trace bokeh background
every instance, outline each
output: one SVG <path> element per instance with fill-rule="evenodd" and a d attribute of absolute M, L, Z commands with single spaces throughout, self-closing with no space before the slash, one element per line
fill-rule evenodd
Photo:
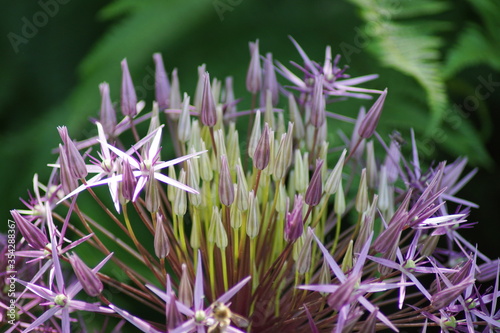
<path fill-rule="evenodd" d="M 182 91 L 194 92 L 197 76 L 197 66 L 205 62 L 211 75 L 220 78 L 230 75 L 234 76 L 236 93 L 245 91 L 244 81 L 249 59 L 248 42 L 259 38 L 261 53 L 270 52 L 283 63 L 300 58 L 287 36 L 293 36 L 313 60 L 323 62 L 325 45 L 331 45 L 334 53 L 339 53 L 353 76 L 378 73 L 380 78 L 366 85 L 377 89 L 390 88 L 379 132 L 386 138 L 395 128 L 409 141 L 409 129 L 414 128 L 419 139 L 421 158 L 429 163 L 444 159 L 450 162 L 459 156 L 468 156 L 470 163 L 466 171 L 479 167 L 478 175 L 460 192 L 460 196 L 479 204 L 481 208 L 472 212 L 470 220 L 480 222 L 467 236 L 491 257 L 499 257 L 498 237 L 500 226 L 498 211 L 500 197 L 499 138 L 498 132 L 500 97 L 500 3 L 495 0 L 433 0 L 429 1 L 391 0 L 370 1 L 366 0 L 171 0 L 115 1 L 42 0 L 13 2 L 0 12 L 2 37 L 0 45 L 0 196 L 0 211 L 5 222 L 10 217 L 9 209 L 22 208 L 19 197 L 26 197 L 35 171 L 44 182 L 49 174 L 48 164 L 57 158 L 50 152 L 59 142 L 56 126 L 67 125 L 73 138 L 82 139 L 94 134 L 88 119 L 97 115 L 100 105 L 99 82 L 110 82 L 112 99 L 118 103 L 121 77 L 120 60 L 127 58 L 138 95 L 150 103 L 153 97 L 154 69 L 152 53 L 162 52 L 168 73 L 178 67 Z M 360 105 L 367 102 L 351 101 L 343 104 L 341 112 L 355 116 Z M 6 230 L 6 222 L 1 224 L 0 232 Z"/>

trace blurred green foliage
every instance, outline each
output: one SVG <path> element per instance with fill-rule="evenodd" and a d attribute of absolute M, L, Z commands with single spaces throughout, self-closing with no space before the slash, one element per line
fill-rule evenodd
<path fill-rule="evenodd" d="M 484 144 L 493 131 L 484 99 L 468 116 L 452 111 L 453 104 L 464 105 L 468 96 L 473 96 L 480 76 L 486 79 L 500 69 L 498 26 L 500 11 L 498 2 L 494 0 L 451 1 L 369 0 L 328 1 L 200 0 L 89 1 L 83 2 L 50 0 L 30 3 L 18 2 L 8 11 L 2 11 L 0 23 L 7 37 L 3 41 L 0 61 L 1 153 L 2 157 L 0 191 L 5 194 L 1 204 L 2 213 L 19 206 L 18 197 L 26 197 L 33 173 L 38 172 L 44 181 L 50 171 L 45 165 L 56 160 L 50 152 L 59 142 L 56 126 L 66 124 L 74 139 L 83 139 L 91 135 L 88 119 L 96 116 L 100 106 L 99 83 L 105 81 L 110 83 L 113 100 L 119 102 L 120 61 L 126 57 L 140 98 L 149 102 L 153 99 L 154 67 L 151 56 L 155 52 L 162 52 L 168 72 L 178 67 L 182 91 L 193 93 L 197 77 L 196 66 L 205 63 L 212 76 L 223 78 L 229 74 L 235 77 L 236 96 L 243 94 L 245 75 L 249 59 L 248 42 L 259 38 L 261 53 L 272 52 L 275 58 L 286 64 L 288 60 L 299 61 L 299 56 L 287 36 L 293 36 L 313 60 L 323 61 L 325 45 L 331 45 L 334 52 L 343 55 L 341 62 L 350 66 L 349 73 L 353 76 L 378 73 L 381 77 L 367 86 L 380 89 L 389 87 L 389 95 L 379 129 L 384 138 L 395 128 L 408 138 L 410 126 L 416 130 L 424 159 L 433 159 L 440 150 L 450 156 L 467 155 L 474 164 L 488 166 L 492 163 Z M 47 20 L 26 43 L 12 44 L 12 33 L 23 38 L 26 22 L 40 23 L 40 12 L 46 12 Z M 361 100 L 339 104 L 334 111 L 355 117 L 360 105 L 371 105 Z M 57 4 L 58 12 L 51 17 L 42 4 Z M 479 72 L 463 70 L 471 66 Z M 243 107 L 250 103 L 244 100 Z"/>

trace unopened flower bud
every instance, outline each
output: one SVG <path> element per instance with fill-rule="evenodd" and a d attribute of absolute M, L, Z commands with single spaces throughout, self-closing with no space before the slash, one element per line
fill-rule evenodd
<path fill-rule="evenodd" d="M 210 83 L 210 77 L 207 71 L 204 76 L 204 85 L 202 97 L 201 108 L 200 112 L 201 116 L 201 120 L 202 124 L 209 127 L 213 127 L 217 122 L 217 116 L 215 102 Z"/>
<path fill-rule="evenodd" d="M 431 300 L 431 306 L 436 310 L 441 309 L 447 306 L 451 303 L 456 300 L 456 298 L 462 294 L 464 290 L 474 283 L 475 279 L 469 277 L 469 278 L 465 279 L 459 283 L 446 288 L 432 295 Z"/>
<path fill-rule="evenodd" d="M 122 197 L 126 200 L 132 200 L 133 198 L 136 187 L 137 182 L 135 177 L 131 168 L 131 166 L 128 160 L 124 159 L 122 163 L 122 172 L 121 193 Z"/>
<path fill-rule="evenodd" d="M 366 169 L 363 169 L 361 175 L 360 182 L 356 198 L 355 207 L 358 213 L 363 213 L 368 207 L 368 192 L 366 180 Z"/>
<path fill-rule="evenodd" d="M 384 162 L 386 168 L 387 178 L 389 184 L 393 184 L 398 179 L 399 175 L 399 169 L 400 171 L 399 164 L 401 155 L 400 148 L 399 144 L 392 140 L 389 149 L 389 151 Z"/>
<path fill-rule="evenodd" d="M 308 179 L 307 168 L 305 164 L 308 158 L 303 158 L 300 152 L 300 150 L 296 149 L 295 152 L 294 175 L 296 192 L 300 193 L 304 193 L 306 191 L 308 184 Z"/>
<path fill-rule="evenodd" d="M 310 206 L 316 206 L 320 202 L 322 195 L 322 188 L 321 169 L 323 164 L 323 160 L 320 159 L 316 160 L 316 165 L 315 170 L 311 178 L 311 180 L 306 192 L 305 197 L 305 202 Z"/>
<path fill-rule="evenodd" d="M 199 193 L 188 193 L 188 196 L 190 200 L 190 202 L 193 206 L 198 207 L 201 203 L 201 195 L 199 194 L 200 190 L 199 185 L 199 177 L 196 172 L 195 167 L 192 166 L 196 163 L 198 163 L 193 159 L 189 159 L 191 160 L 187 160 L 187 168 L 188 172 L 187 173 L 187 185 L 197 192 Z"/>
<path fill-rule="evenodd" d="M 249 92 L 253 94 L 257 94 L 260 91 L 262 83 L 262 72 L 260 60 L 259 47 L 259 43 L 258 38 L 254 43 L 250 42 L 249 45 L 251 57 L 250 64 L 247 72 L 246 81 L 246 87 Z"/>
<path fill-rule="evenodd" d="M 169 80 L 167 74 L 165 70 L 163 61 L 162 56 L 160 53 L 153 54 L 153 58 L 155 65 L 155 98 L 160 110 L 164 110 L 169 108 L 170 91 L 171 89 Z"/>
<path fill-rule="evenodd" d="M 303 231 L 303 215 L 302 217 L 303 209 L 303 199 L 301 195 L 296 195 L 294 201 L 294 206 L 291 211 L 286 213 L 285 226 L 284 237 L 287 242 L 292 242 L 298 239 L 302 235 Z"/>
<path fill-rule="evenodd" d="M 45 234 L 33 224 L 27 220 L 16 210 L 10 210 L 11 214 L 14 219 L 16 225 L 24 238 L 30 247 L 34 249 L 39 250 L 44 249 L 49 242 Z"/>
<path fill-rule="evenodd" d="M 262 84 L 262 91 L 266 92 L 269 91 L 271 92 L 271 97 L 272 105 L 275 106 L 278 104 L 279 98 L 279 87 L 278 82 L 276 76 L 275 69 L 273 64 L 273 60 L 272 53 L 267 53 L 264 62 L 264 78 Z"/>
<path fill-rule="evenodd" d="M 174 68 L 171 75 L 171 85 L 169 103 L 169 108 L 172 109 L 180 109 L 181 107 L 181 94 L 177 68 Z M 178 117 L 179 116 L 175 113 L 170 113 L 169 116 L 173 119 L 177 119 Z"/>
<path fill-rule="evenodd" d="M 137 115 L 137 98 L 133 82 L 129 71 L 128 64 L 125 58 L 121 63 L 122 72 L 121 95 L 121 110 L 124 116 L 128 116 L 132 118 Z"/>
<path fill-rule="evenodd" d="M 233 78 L 229 76 L 225 78 L 225 99 L 224 103 L 225 105 L 225 114 L 229 116 L 234 114 L 237 112 L 236 108 L 236 104 L 233 86 Z"/>
<path fill-rule="evenodd" d="M 361 138 L 368 138 L 372 136 L 374 132 L 380 118 L 387 93 L 387 87 L 374 104 L 370 109 L 364 118 L 358 130 L 358 133 Z"/>
<path fill-rule="evenodd" d="M 329 194 L 330 195 L 334 194 L 338 191 L 342 178 L 342 172 L 345 159 L 345 156 L 347 151 L 348 150 L 344 149 L 337 163 L 327 179 L 325 185 L 325 192 Z"/>
<path fill-rule="evenodd" d="M 76 179 L 80 179 L 86 177 L 88 173 L 84 160 L 74 143 L 69 137 L 68 131 L 66 127 L 62 126 L 57 128 L 61 138 L 64 144 L 63 149 L 59 154 L 65 154 L 68 168 L 72 177 Z"/>
<path fill-rule="evenodd" d="M 166 257 L 169 253 L 170 249 L 170 243 L 165 229 L 164 222 L 164 218 L 161 213 L 157 213 L 157 218 L 155 231 L 154 238 L 154 250 L 157 257 L 161 259 Z"/>
<path fill-rule="evenodd" d="M 231 124 L 230 122 L 230 132 L 227 139 L 228 145 L 227 150 L 228 162 L 231 167 L 235 167 L 234 166 L 241 157 L 240 153 L 239 140 L 239 136 L 238 131 L 235 129 L 233 121 Z"/>
<path fill-rule="evenodd" d="M 175 187 L 175 194 L 174 203 L 172 208 L 174 213 L 178 216 L 184 216 L 187 210 L 187 202 L 186 193 L 187 192 L 182 189 Z M 184 184 L 185 184 L 186 180 L 186 173 L 183 168 L 182 170 L 181 168 L 178 181 Z"/>
<path fill-rule="evenodd" d="M 73 254 L 68 256 L 69 260 L 74 272 L 86 293 L 90 296 L 94 297 L 99 295 L 103 289 L 103 285 L 96 273 L 91 270 L 77 255 L 73 253 Z"/>
<path fill-rule="evenodd" d="M 228 243 L 228 239 L 227 234 L 221 219 L 220 212 L 218 208 L 214 206 L 213 208 L 207 240 L 212 243 L 215 243 L 219 249 L 223 250 L 227 247 Z"/>
<path fill-rule="evenodd" d="M 200 227 L 201 227 L 199 223 L 199 213 L 197 209 L 193 209 L 192 214 L 192 220 L 193 222 L 191 230 L 190 240 L 190 244 L 193 249 L 199 249 L 201 245 L 200 240 Z"/>
<path fill-rule="evenodd" d="M 178 291 L 179 297 L 179 301 L 183 304 L 189 308 L 192 306 L 193 302 L 193 292 L 191 283 L 189 278 L 186 264 L 182 264 L 182 272 Z"/>
<path fill-rule="evenodd" d="M 287 164 L 286 157 L 287 154 L 286 149 L 289 147 L 286 147 L 286 134 L 283 134 L 281 138 L 281 139 L 277 154 L 273 164 L 273 170 L 274 168 L 273 174 L 276 180 L 280 180 L 281 179 L 286 175 L 287 167 L 286 162 Z"/>
<path fill-rule="evenodd" d="M 325 120 L 325 98 L 323 92 L 323 75 L 320 75 L 315 78 L 313 90 L 311 98 L 311 110 L 310 121 L 312 125 L 316 128 L 320 127 L 324 124 Z"/>
<path fill-rule="evenodd" d="M 177 327 L 182 324 L 183 317 L 182 316 L 178 309 L 177 305 L 176 304 L 177 298 L 174 292 L 172 290 L 170 293 L 170 302 L 167 302 L 166 307 L 166 319 L 167 327 L 168 331 L 175 329 Z"/>
<path fill-rule="evenodd" d="M 158 184 L 156 180 L 154 179 L 150 179 L 146 182 L 145 189 L 145 199 L 146 209 L 151 213 L 156 213 L 159 209 L 161 200 L 158 188 Z"/>
<path fill-rule="evenodd" d="M 258 235 L 260 228 L 260 218 L 259 207 L 258 209 L 259 204 L 257 199 L 253 190 L 249 194 L 249 207 L 248 218 L 246 226 L 246 232 L 249 238 L 253 239 Z"/>
<path fill-rule="evenodd" d="M 351 137 L 349 147 L 349 151 L 355 159 L 359 159 L 362 155 L 366 144 L 364 139 L 360 137 L 358 132 L 362 122 L 366 115 L 365 107 L 361 107 L 357 117 Z M 356 147 L 357 144 L 357 149 Z"/>
<path fill-rule="evenodd" d="M 111 102 L 109 87 L 108 83 L 104 82 L 99 85 L 101 96 L 100 121 L 106 134 L 112 135 L 115 129 L 117 122 L 116 116 L 116 112 Z"/>
<path fill-rule="evenodd" d="M 250 158 L 253 158 L 256 148 L 261 136 L 260 121 L 260 112 L 258 109 L 255 115 L 255 116 L 252 130 L 249 141 L 248 148 L 248 154 Z"/>
<path fill-rule="evenodd" d="M 341 268 L 344 273 L 352 269 L 353 265 L 353 240 L 350 240 L 342 262 Z"/>
<path fill-rule="evenodd" d="M 59 158 L 60 170 L 60 180 L 63 192 L 66 195 L 70 193 L 78 187 L 78 183 L 77 178 L 74 178 L 70 169 L 69 164 L 66 153 L 64 153 L 64 147 L 59 143 L 59 150 L 61 153 Z"/>
<path fill-rule="evenodd" d="M 238 229 L 241 227 L 242 223 L 242 213 L 234 204 L 231 208 L 231 214 L 230 212 L 231 219 L 230 223 L 232 228 L 234 229 Z"/>
<path fill-rule="evenodd" d="M 224 206 L 229 206 L 233 203 L 235 195 L 234 194 L 234 189 L 227 159 L 225 155 L 221 155 L 221 164 L 219 180 L 219 195 L 220 201 Z"/>
<path fill-rule="evenodd" d="M 307 232 L 305 235 L 304 243 L 303 244 L 298 257 L 296 265 L 298 273 L 302 275 L 308 272 L 310 268 L 311 264 L 311 248 L 312 242 L 313 236 L 312 238 L 313 231 L 309 228 Z"/>
<path fill-rule="evenodd" d="M 206 66 L 207 65 L 203 64 L 199 66 L 198 67 L 198 78 L 195 93 L 194 103 L 196 111 L 200 112 L 201 110 L 201 106 L 203 95 L 204 84 L 205 80 L 204 76 L 206 71 Z"/>
<path fill-rule="evenodd" d="M 237 206 L 240 211 L 245 211 L 248 209 L 249 201 L 249 196 L 247 180 L 244 174 L 244 172 L 240 162 L 236 165 L 237 177 L 237 193 L 238 191 L 237 198 Z"/>
<path fill-rule="evenodd" d="M 175 200 L 176 194 L 176 187 L 172 186 L 167 186 L 167 197 L 169 201 L 173 204 Z M 172 179 L 177 180 L 177 178 L 175 169 L 176 168 L 172 165 L 168 167 L 168 177 Z M 208 155 L 206 154 L 202 154 L 201 153 L 202 159 L 204 155 Z"/>
<path fill-rule="evenodd" d="M 189 106 L 190 101 L 190 97 L 186 94 L 184 94 L 184 101 L 183 99 L 181 114 L 179 118 L 177 135 L 180 142 L 186 143 L 189 139 L 191 135 L 191 123 Z"/>
<path fill-rule="evenodd" d="M 201 154 L 200 157 L 200 176 L 202 180 L 206 182 L 210 182 L 212 180 L 213 176 L 213 170 L 211 165 L 210 158 L 209 154 Z M 201 148 L 202 150 L 206 150 L 205 144 L 204 141 L 201 141 Z"/>
<path fill-rule="evenodd" d="M 286 188 L 284 184 L 285 183 L 280 182 L 278 185 L 277 197 L 276 210 L 278 213 L 283 214 L 286 212 L 287 208 L 287 203 L 288 197 L 286 192 Z"/>
<path fill-rule="evenodd" d="M 268 166 L 270 158 L 270 150 L 269 131 L 269 127 L 267 123 L 265 123 L 264 131 L 263 132 L 258 143 L 253 156 L 253 163 L 254 167 L 260 170 L 264 170 Z"/>
<path fill-rule="evenodd" d="M 387 180 L 387 175 L 386 168 L 383 164 L 381 167 L 380 174 L 378 190 L 379 198 L 378 206 L 381 211 L 384 212 L 389 208 L 389 202 L 390 198 L 388 181 Z"/>
<path fill-rule="evenodd" d="M 345 197 L 343 189 L 342 182 L 340 182 L 338 188 L 338 189 L 335 195 L 334 207 L 334 211 L 337 215 L 342 216 L 346 210 L 346 206 Z"/>

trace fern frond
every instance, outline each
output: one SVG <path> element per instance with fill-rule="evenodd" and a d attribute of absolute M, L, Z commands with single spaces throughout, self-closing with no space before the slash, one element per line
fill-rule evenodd
<path fill-rule="evenodd" d="M 456 43 L 449 52 L 446 60 L 443 73 L 446 78 L 450 78 L 464 68 L 475 65 L 483 64 L 487 64 L 496 69 L 496 70 L 500 70 L 500 48 L 494 48 L 490 40 L 487 39 L 480 27 L 473 25 L 469 25 L 464 30 Z"/>
<path fill-rule="evenodd" d="M 431 120 L 428 132 L 436 127 L 439 123 L 448 101 L 445 89 L 444 77 L 441 72 L 441 55 L 439 50 L 443 43 L 442 39 L 436 34 L 449 26 L 442 22 L 435 20 L 418 21 L 414 20 L 403 23 L 396 20 L 400 18 L 418 17 L 423 14 L 430 15 L 437 14 L 447 9 L 447 3 L 442 1 L 419 1 L 417 6 L 414 1 L 401 1 L 399 7 L 394 7 L 392 1 L 349 0 L 360 7 L 363 19 L 369 24 L 376 25 L 378 29 L 366 29 L 373 41 L 370 48 L 385 66 L 396 70 L 414 78 L 426 92 L 428 104 L 431 111 Z"/>

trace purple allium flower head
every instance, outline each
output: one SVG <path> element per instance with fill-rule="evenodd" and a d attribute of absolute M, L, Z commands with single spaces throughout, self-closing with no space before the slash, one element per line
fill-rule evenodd
<path fill-rule="evenodd" d="M 318 205 L 321 199 L 322 193 L 323 192 L 322 188 L 321 169 L 323 165 L 323 160 L 317 158 L 316 162 L 316 166 L 310 182 L 305 195 L 305 202 L 310 206 L 314 206 Z"/>
<path fill-rule="evenodd" d="M 268 166 L 270 158 L 270 149 L 269 130 L 269 126 L 266 121 L 264 128 L 264 130 L 257 144 L 253 157 L 253 163 L 254 167 L 260 170 L 264 170 Z"/>
<path fill-rule="evenodd" d="M 47 238 L 45 234 L 38 228 L 33 224 L 27 220 L 22 216 L 20 214 L 17 210 L 10 210 L 11 214 L 14 219 L 19 230 L 27 242 L 32 248 L 37 250 L 44 249 L 47 244 L 49 243 Z"/>
<path fill-rule="evenodd" d="M 284 235 L 286 242 L 292 242 L 298 239 L 302 235 L 303 231 L 303 218 L 302 214 L 303 208 L 303 199 L 301 195 L 295 195 L 294 204 L 293 209 L 286 213 L 285 231 Z"/>
<path fill-rule="evenodd" d="M 202 96 L 201 108 L 200 112 L 201 114 L 201 120 L 202 124 L 209 127 L 213 127 L 217 122 L 217 116 L 215 102 L 211 87 L 210 81 L 210 77 L 207 71 L 204 76 L 204 84 Z"/>
<path fill-rule="evenodd" d="M 246 81 L 246 87 L 249 92 L 253 94 L 257 94 L 260 90 L 262 85 L 262 72 L 260 60 L 259 47 L 259 40 L 257 39 L 254 43 L 250 42 L 249 45 L 251 57 L 250 64 L 247 72 Z"/>
<path fill-rule="evenodd" d="M 116 116 L 116 112 L 111 102 L 109 84 L 105 82 L 99 85 L 101 97 L 100 121 L 107 135 L 113 135 L 117 122 Z"/>
<path fill-rule="evenodd" d="M 158 104 L 160 110 L 167 109 L 169 107 L 170 91 L 170 83 L 166 72 L 164 66 L 163 59 L 161 53 L 153 53 L 153 58 L 155 65 L 155 99 Z"/>
<path fill-rule="evenodd" d="M 378 124 L 382 111 L 387 94 L 387 87 L 373 105 L 368 112 L 362 122 L 358 131 L 359 136 L 363 138 L 368 138 L 372 136 Z"/>
<path fill-rule="evenodd" d="M 88 295 L 93 297 L 97 296 L 101 293 L 103 289 L 103 285 L 96 273 L 89 268 L 78 256 L 78 255 L 74 253 L 68 256 L 70 263 L 73 268 L 74 272 L 81 284 L 83 288 Z"/>
<path fill-rule="evenodd" d="M 122 73 L 121 96 L 121 111 L 124 116 L 128 116 L 132 118 L 137 115 L 137 98 L 134 85 L 129 71 L 128 64 L 125 58 L 121 63 Z"/>

